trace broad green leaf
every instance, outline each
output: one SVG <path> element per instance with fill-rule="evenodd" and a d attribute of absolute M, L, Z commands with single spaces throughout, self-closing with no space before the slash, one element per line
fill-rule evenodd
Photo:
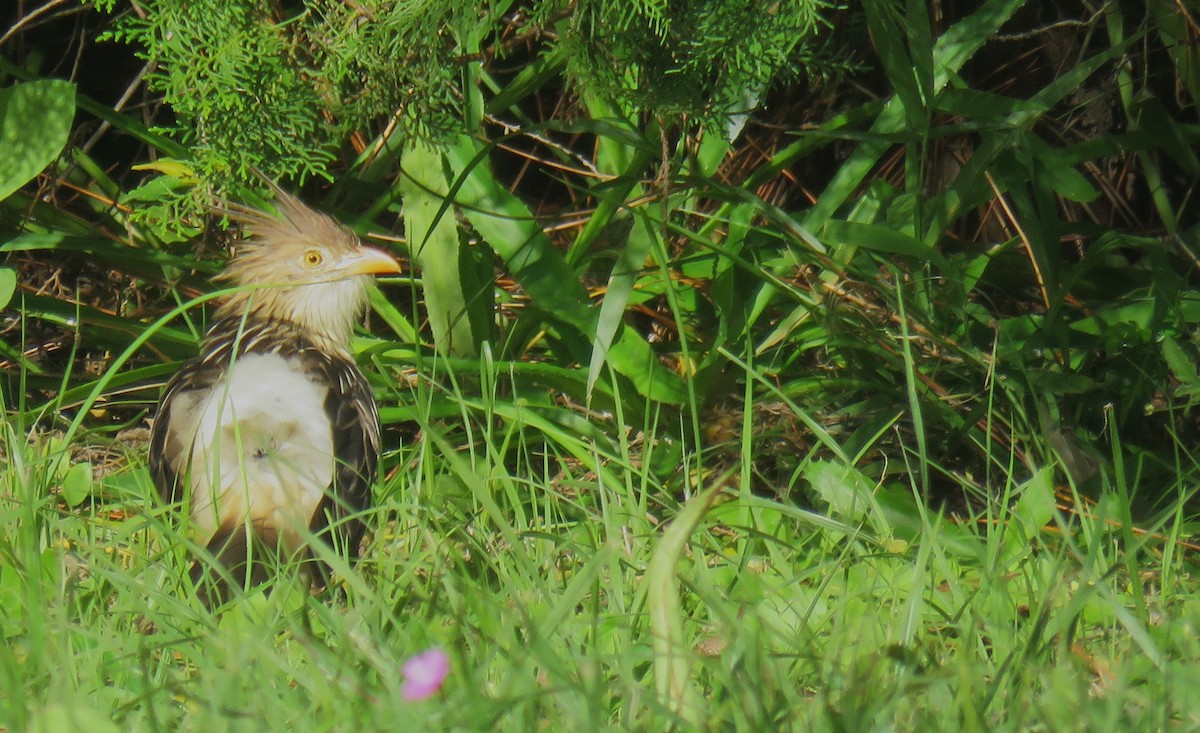
<path fill-rule="evenodd" d="M 23 232 L 6 239 L 0 238 L 0 252 L 35 251 L 51 251 L 86 255 L 89 259 L 105 261 L 127 273 L 146 278 L 161 277 L 163 268 L 170 267 L 185 271 L 202 269 L 214 274 L 218 266 L 211 262 L 198 261 L 193 258 L 174 255 L 164 251 L 147 248 L 129 246 L 98 235 L 76 235 L 58 231 L 41 232 Z M 197 282 L 188 285 L 201 285 Z"/>
<path fill-rule="evenodd" d="M 823 233 L 827 240 L 835 244 L 906 256 L 924 262 L 932 262 L 943 272 L 948 271 L 949 267 L 944 258 L 937 252 L 924 243 L 889 226 L 862 223 L 851 221 L 830 220 L 826 225 Z"/>
<path fill-rule="evenodd" d="M 539 91 L 551 80 L 561 72 L 567 62 L 561 46 L 554 46 L 527 65 L 493 97 L 487 101 L 486 111 L 491 114 L 510 112 L 519 101 Z"/>
<path fill-rule="evenodd" d="M 600 374 L 618 329 L 622 325 L 625 311 L 636 280 L 649 255 L 655 234 L 647 217 L 639 216 L 611 273 L 600 310 L 587 379 L 587 392 L 589 399 L 594 385 Z"/>
<path fill-rule="evenodd" d="M 1190 176 L 1195 176 L 1200 170 L 1200 163 L 1194 150 L 1194 135 L 1187 128 L 1195 128 L 1189 124 L 1186 128 L 1164 105 L 1160 99 L 1147 92 L 1136 97 L 1129 113 L 1137 118 L 1134 129 L 1147 132 L 1157 148 L 1161 149 L 1171 160 Z"/>
<path fill-rule="evenodd" d="M 972 292 L 990 263 L 991 263 L 995 251 L 990 251 L 976 256 L 970 259 L 962 268 L 959 274 L 959 283 L 964 294 L 968 294 Z"/>
<path fill-rule="evenodd" d="M 1172 61 L 1179 85 L 1186 89 L 1193 105 L 1200 103 L 1200 63 L 1197 63 L 1190 24 L 1193 20 L 1191 12 L 1181 12 L 1182 7 L 1172 3 L 1151 2 L 1146 5 L 1148 16 L 1152 18 L 1154 27 L 1162 40 L 1162 44 Z"/>
<path fill-rule="evenodd" d="M 635 159 L 628 173 L 615 181 L 594 187 L 593 192 L 600 200 L 594 212 L 570 246 L 566 256 L 567 262 L 573 264 L 579 262 L 596 241 L 602 241 L 614 231 L 629 221 L 621 218 L 628 202 L 642 193 L 642 188 L 639 173 L 649 161 L 649 155 L 638 155 Z"/>
<path fill-rule="evenodd" d="M 0 603 L 4 609 L 19 609 L 25 600 L 23 572 L 11 564 L 1 564 L 0 569 Z M 15 613 L 10 614 L 0 614 L 0 632 L 7 639 L 24 632 L 21 616 Z"/>
<path fill-rule="evenodd" d="M 70 329 L 76 329 L 82 321 L 87 324 L 89 336 L 97 344 L 112 348 L 120 348 L 128 344 L 131 338 L 145 334 L 145 324 L 131 319 L 115 316 L 93 307 L 66 302 L 47 296 L 23 294 L 21 301 L 22 316 L 40 318 Z M 184 358 L 195 354 L 196 339 L 188 333 L 172 327 L 162 327 L 145 336 L 159 353 L 179 358 Z"/>
<path fill-rule="evenodd" d="M 888 136 L 904 130 L 906 120 L 903 105 L 894 97 L 880 113 L 871 128 L 872 137 L 859 145 L 849 159 L 843 164 L 806 217 L 805 222 L 811 229 L 819 229 L 855 193 L 864 178 L 873 170 L 879 159 L 893 144 Z M 976 11 L 950 28 L 937 40 L 934 50 L 934 63 L 935 71 L 933 90 L 935 96 L 981 46 L 1024 4 L 1025 0 L 990 0 Z"/>
<path fill-rule="evenodd" d="M 122 390 L 126 393 L 132 393 L 139 387 L 145 387 L 148 400 L 157 397 L 157 391 L 179 368 L 179 362 L 167 362 L 123 371 L 105 382 L 106 388 L 112 391 Z M 59 388 L 56 404 L 63 409 L 72 409 L 82 404 L 97 390 L 95 381 L 88 381 L 76 384 L 67 389 L 61 389 L 61 378 L 56 377 L 45 380 L 44 389 Z M 38 408 L 33 408 L 25 415 L 25 419 L 33 420 L 39 416 Z M 35 371 L 31 376 L 27 377 L 31 384 L 39 384 Z M 193 345 L 192 353 L 196 352 Z"/>
<path fill-rule="evenodd" d="M 627 171 L 638 154 L 636 149 L 619 138 L 605 135 L 597 138 L 596 164 L 600 171 Z M 625 129 L 631 134 L 636 136 L 640 134 L 637 127 L 627 121 L 627 115 L 623 113 L 620 105 L 589 89 L 583 89 L 581 96 L 581 100 L 587 108 L 589 116 L 595 120 L 617 120 L 616 125 Z"/>
<path fill-rule="evenodd" d="M 935 93 L 934 40 L 929 8 L 925 0 L 907 0 L 905 15 L 905 34 L 913 67 L 911 72 L 916 81 L 917 86 L 924 107 L 921 111 L 924 124 L 928 125 Z"/>
<path fill-rule="evenodd" d="M 1055 502 L 1053 479 L 1053 472 L 1047 468 L 1042 468 L 1022 486 L 1021 494 L 1013 510 L 1014 515 L 1025 524 L 1030 532 L 1036 532 L 1050 522 L 1054 514 Z"/>
<path fill-rule="evenodd" d="M 1066 155 L 1053 148 L 1033 132 L 1020 132 L 1014 137 L 1015 148 L 1022 152 L 1021 158 L 1027 161 L 1031 179 L 1069 200 L 1085 203 L 1095 200 L 1100 194 L 1073 166 L 1073 161 Z"/>
<path fill-rule="evenodd" d="M 921 134 L 927 131 L 929 119 L 926 113 L 927 100 L 918 80 L 918 65 L 912 40 L 908 41 L 907 24 L 894 3 L 887 0 L 863 0 L 863 6 L 879 58 L 902 106 L 910 129 Z M 932 81 L 932 60 L 927 57 L 922 65 L 928 70 L 929 81 Z"/>
<path fill-rule="evenodd" d="M 463 136 L 457 143 L 447 147 L 447 158 L 457 179 L 451 193 L 471 224 L 493 248 L 530 296 L 533 304 L 560 323 L 572 327 L 574 334 L 564 334 L 563 343 L 578 361 L 589 361 L 597 329 L 598 311 L 591 303 L 586 291 L 559 251 L 555 249 L 525 204 L 510 193 L 495 179 L 483 164 L 484 153 L 472 139 Z M 663 367 L 645 339 L 631 329 L 623 329 L 607 355 L 608 362 L 619 373 L 630 380 L 643 395 L 666 402 L 681 403 L 687 398 L 679 377 Z"/>
<path fill-rule="evenodd" d="M 1018 112 L 1025 114 L 1042 114 L 1048 111 L 1045 105 L 1028 100 L 1018 99 L 980 90 L 965 88 L 948 88 L 938 96 L 936 107 L 937 111 L 953 116 L 966 118 L 978 123 L 987 123 L 991 125 L 1003 125 L 1009 116 Z"/>
<path fill-rule="evenodd" d="M 1194 390 L 1200 387 L 1200 377 L 1197 373 L 1196 363 L 1182 348 L 1174 338 L 1167 336 L 1162 339 L 1162 347 L 1165 361 L 1175 377 L 1187 387 Z"/>
<path fill-rule="evenodd" d="M 1122 47 L 1114 47 L 1081 62 L 1040 90 L 1027 101 L 1014 107 L 1012 113 L 1001 124 L 1015 131 L 1014 135 L 994 134 L 986 136 L 956 177 L 949 189 L 935 199 L 932 209 L 932 222 L 925 237 L 927 242 L 937 242 L 946 226 L 964 211 L 977 205 L 985 198 L 990 198 L 988 177 L 994 174 L 994 165 L 999 155 L 1014 151 L 1013 137 L 1032 127 L 1045 111 L 1074 91 L 1090 76 L 1120 54 Z M 1116 152 L 1101 148 L 1087 148 L 1098 157 Z M 1083 160 L 1078 151 L 1072 151 L 1071 161 Z M 1028 181 L 1031 174 L 1023 170 L 1022 182 Z M 1001 190 L 1005 189 L 1005 181 L 994 181 Z"/>
<path fill-rule="evenodd" d="M 1121 325 L 1131 325 L 1142 331 L 1150 330 L 1155 320 L 1157 304 L 1153 298 L 1138 300 L 1126 300 L 1123 304 L 1103 309 L 1090 316 L 1079 319 L 1069 324 L 1070 329 L 1096 337 Z"/>
<path fill-rule="evenodd" d="M 0 154 L 0 200 L 4 199 L 33 179 L 55 160 L 66 145 L 74 117 L 75 105 L 75 85 L 60 80 L 41 80 L 18 84 L 0 91 Z"/>
<path fill-rule="evenodd" d="M 413 344 L 418 342 L 419 336 L 416 328 L 406 316 L 381 292 L 377 286 L 368 287 L 368 301 L 372 309 L 394 333 L 402 338 L 406 343 Z"/>
<path fill-rule="evenodd" d="M 720 336 L 717 340 L 718 345 L 727 341 L 743 342 L 748 325 L 749 307 L 755 298 L 747 296 L 764 287 L 751 273 L 751 268 L 740 266 L 739 257 L 745 244 L 755 210 L 749 204 L 739 204 L 728 208 L 728 221 L 725 239 L 720 248 L 721 254 L 717 261 L 719 272 L 712 277 L 710 295 L 721 314 L 719 320 Z"/>
<path fill-rule="evenodd" d="M 476 353 L 482 334 L 473 333 L 472 319 L 468 316 L 469 300 L 477 294 L 465 292 L 464 282 L 474 278 L 465 278 L 460 268 L 462 262 L 460 237 L 452 211 L 445 206 L 449 188 L 441 154 L 421 142 L 416 142 L 406 150 L 402 158 L 403 174 L 399 181 L 404 203 L 404 226 L 412 255 L 421 272 L 422 288 L 435 343 L 442 354 L 472 355 Z"/>
<path fill-rule="evenodd" d="M 1012 519 L 1009 523 L 1004 534 L 1004 555 L 1010 561 L 1024 556 L 1029 552 L 1030 542 L 1052 519 L 1055 509 L 1055 501 L 1053 481 L 1054 471 L 1048 467 L 1040 469 L 1026 482 L 1020 488 L 1020 495 L 1012 509 Z"/>
<path fill-rule="evenodd" d="M 457 177 L 454 199 L 463 207 L 464 215 L 499 255 L 539 308 L 586 334 L 592 332 L 595 314 L 585 289 L 543 232 L 526 205 L 510 193 L 490 174 L 479 146 L 471 138 L 463 137 L 445 149 L 452 173 Z"/>

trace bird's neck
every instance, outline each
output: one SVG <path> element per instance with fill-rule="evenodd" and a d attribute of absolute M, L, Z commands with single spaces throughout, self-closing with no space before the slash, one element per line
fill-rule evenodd
<path fill-rule="evenodd" d="M 222 331 L 240 330 L 248 340 L 263 338 L 284 343 L 291 341 L 298 344 L 305 342 L 328 354 L 350 358 L 349 347 L 354 325 L 354 313 L 348 314 L 332 309 L 296 308 L 277 296 L 281 291 L 270 293 L 244 292 L 228 299 L 218 307 L 215 315 Z M 246 346 L 237 350 L 253 350 L 253 344 L 248 342 Z"/>

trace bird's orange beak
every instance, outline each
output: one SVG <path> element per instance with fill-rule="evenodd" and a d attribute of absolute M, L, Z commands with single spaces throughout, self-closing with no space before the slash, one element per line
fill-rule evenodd
<path fill-rule="evenodd" d="M 398 274 L 403 271 L 399 262 L 390 255 L 380 250 L 364 246 L 360 251 L 346 258 L 344 262 L 344 271 L 351 275 L 371 275 Z"/>

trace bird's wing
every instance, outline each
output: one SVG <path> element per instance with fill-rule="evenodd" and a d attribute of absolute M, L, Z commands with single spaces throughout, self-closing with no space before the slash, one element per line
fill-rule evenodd
<path fill-rule="evenodd" d="M 149 460 L 152 477 L 157 489 L 166 502 L 175 502 L 182 499 L 180 476 L 185 472 L 192 448 L 193 432 L 200 409 L 228 369 L 237 354 L 271 348 L 265 337 L 266 328 L 249 328 L 242 317 L 227 317 L 214 323 L 204 341 L 202 354 L 186 362 L 166 385 L 152 424 Z"/>
<path fill-rule="evenodd" d="M 185 470 L 191 451 L 192 430 L 188 427 L 193 425 L 199 408 L 220 379 L 223 367 L 206 360 L 194 359 L 185 363 L 167 384 L 152 424 L 149 457 L 149 466 L 152 478 L 162 498 L 169 503 L 180 501 L 182 497 L 179 479 Z"/>
<path fill-rule="evenodd" d="M 380 448 L 380 437 L 377 411 L 371 387 L 354 362 L 315 355 L 311 362 L 331 386 L 324 403 L 333 433 L 333 448 L 336 461 L 333 484 L 312 518 L 310 529 L 314 534 L 331 533 L 327 540 L 337 547 L 345 549 L 351 558 L 357 557 L 358 547 L 366 528 L 361 513 L 371 506 L 372 486 L 376 477 Z"/>

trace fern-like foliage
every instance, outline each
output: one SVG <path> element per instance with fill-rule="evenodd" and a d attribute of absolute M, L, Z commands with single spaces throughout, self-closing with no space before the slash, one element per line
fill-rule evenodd
<path fill-rule="evenodd" d="M 295 22 L 275 22 L 262 3 L 245 0 L 194 0 L 187 3 L 153 0 L 144 4 L 144 16 L 127 15 L 114 36 L 141 45 L 141 55 L 157 64 L 149 84 L 175 112 L 175 124 L 164 131 L 192 147 L 194 169 L 202 180 L 246 179 L 256 167 L 269 175 L 307 175 L 320 172 L 332 156 L 332 139 L 323 116 L 324 102 L 313 79 L 305 50 L 296 42 Z"/>
<path fill-rule="evenodd" d="M 720 124 L 730 115 L 747 112 L 747 99 L 757 98 L 782 73 L 795 72 L 812 60 L 812 47 L 805 44 L 822 23 L 822 12 L 831 7 L 827 0 L 783 0 L 767 3 L 732 0 L 565 0 L 554 5 L 573 6 L 563 38 L 573 77 L 581 84 L 613 100 L 627 113 L 646 113 L 667 119 L 685 115 L 704 124 Z"/>
<path fill-rule="evenodd" d="M 477 43 L 477 27 L 488 27 L 488 5 L 465 0 L 409 2 L 362 0 L 353 3 L 319 0 L 297 6 L 253 0 L 143 0 L 140 13 L 126 15 L 110 38 L 135 44 L 156 69 L 148 81 L 175 113 L 175 124 L 162 131 L 188 145 L 194 157 L 188 163 L 198 179 L 218 187 L 251 180 L 256 169 L 274 178 L 324 177 L 351 132 L 395 121 L 399 140 L 412 136 L 433 140 L 462 128 L 459 58 L 465 52 L 455 29 L 465 28 Z"/>
<path fill-rule="evenodd" d="M 143 57 L 156 63 L 149 82 L 174 112 L 173 124 L 161 130 L 188 147 L 192 159 L 180 162 L 204 185 L 197 191 L 182 186 L 180 196 L 191 197 L 197 211 L 208 190 L 252 181 L 256 169 L 273 178 L 298 179 L 328 175 L 333 162 L 356 154 L 347 144 L 356 131 L 372 137 L 388 128 L 390 141 L 400 146 L 413 137 L 431 141 L 478 125 L 463 102 L 478 90 L 463 88 L 467 65 L 485 61 L 504 44 L 495 41 L 512 28 L 513 19 L 553 31 L 541 37 L 563 45 L 570 81 L 613 100 L 629 115 L 690 116 L 694 121 L 719 122 L 746 109 L 779 74 L 800 66 L 829 0 L 781 0 L 768 5 L 742 0 L 545 0 L 530 2 L 506 20 L 513 0 L 354 0 L 281 0 L 140 0 L 137 13 L 127 13 L 110 37 L 137 45 Z M 175 203 L 166 207 L 176 221 L 189 207 Z M 98 7 L 112 9 L 112 0 L 92 0 Z"/>

